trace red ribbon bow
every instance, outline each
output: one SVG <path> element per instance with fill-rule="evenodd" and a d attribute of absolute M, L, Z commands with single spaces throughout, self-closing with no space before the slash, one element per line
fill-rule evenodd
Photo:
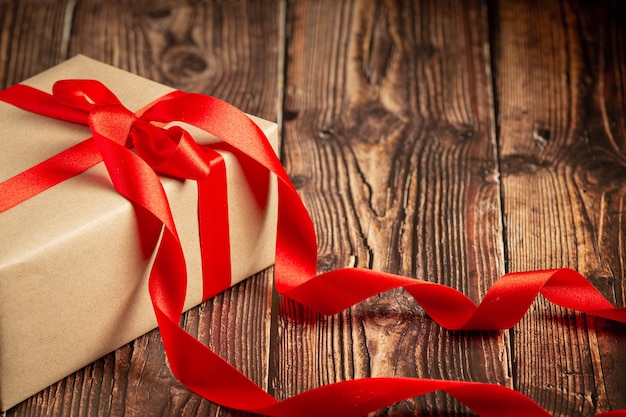
<path fill-rule="evenodd" d="M 581 275 L 571 269 L 561 269 L 507 274 L 497 281 L 478 306 L 458 291 L 442 285 L 359 268 L 341 269 L 316 276 L 317 248 L 313 226 L 307 211 L 263 133 L 245 114 L 224 102 L 205 95 L 174 92 L 159 99 L 136 113 L 129 112 L 103 84 L 90 80 L 58 81 L 52 95 L 19 84 L 0 92 L 0 99 L 30 111 L 60 119 L 89 125 L 93 137 L 0 184 L 0 193 L 6 197 L 0 204 L 0 213 L 103 160 L 116 190 L 135 205 L 141 224 L 163 226 L 163 233 L 150 275 L 149 290 L 172 373 L 185 385 L 208 400 L 228 407 L 277 417 L 300 416 L 359 416 L 404 399 L 441 389 L 454 396 L 483 417 L 508 415 L 549 416 L 547 412 L 522 394 L 505 387 L 485 383 L 406 378 L 369 378 L 326 385 L 281 401 L 273 397 L 222 359 L 179 326 L 186 289 L 185 261 L 167 199 L 156 173 L 196 180 L 202 196 L 219 194 L 219 204 L 199 197 L 200 213 L 215 209 L 220 220 L 226 219 L 224 172 L 217 152 L 197 144 L 182 127 L 170 125 L 174 122 L 187 123 L 218 137 L 236 151 L 244 168 L 256 170 L 260 167 L 277 175 L 279 198 L 275 270 L 275 285 L 280 293 L 324 314 L 334 314 L 373 295 L 403 286 L 436 322 L 449 329 L 506 329 L 517 323 L 539 293 L 557 305 L 626 323 L 626 308 L 615 308 Z M 229 272 L 231 266 L 205 262 L 205 298 L 226 287 L 226 283 L 207 289 L 207 277 Z M 203 260 L 227 245 L 226 237 L 203 239 L 212 249 L 202 251 Z M 201 220 L 201 235 L 214 226 L 207 219 Z M 615 411 L 601 415 L 626 415 L 626 411 Z"/>

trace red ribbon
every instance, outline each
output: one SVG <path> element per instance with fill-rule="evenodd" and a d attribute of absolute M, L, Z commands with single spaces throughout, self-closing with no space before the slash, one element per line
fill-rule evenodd
<path fill-rule="evenodd" d="M 172 121 L 187 123 L 218 137 L 239 154 L 244 169 L 258 170 L 259 166 L 277 175 L 279 198 L 275 269 L 275 286 L 280 293 L 324 314 L 334 314 L 371 296 L 395 288 L 404 287 L 437 323 L 449 329 L 504 329 L 515 326 L 539 293 L 556 305 L 626 323 L 626 308 L 616 308 L 581 275 L 569 269 L 506 274 L 497 281 L 478 306 L 457 290 L 443 285 L 359 268 L 341 269 L 316 276 L 317 246 L 313 225 L 307 211 L 263 133 L 244 113 L 221 101 L 205 95 L 175 92 L 160 98 L 135 114 L 126 109 L 108 89 L 96 81 L 74 80 L 56 82 L 52 96 L 19 84 L 1 92 L 0 99 L 29 111 L 60 119 L 89 125 L 93 137 L 0 184 L 0 213 L 103 160 L 116 190 L 135 205 L 143 233 L 150 235 L 155 225 L 162 226 L 163 232 L 149 279 L 149 289 L 171 370 L 183 384 L 210 401 L 227 407 L 276 417 L 359 416 L 404 399 L 439 390 L 454 396 L 481 416 L 549 416 L 547 412 L 527 397 L 509 388 L 486 383 L 407 378 L 369 378 L 329 384 L 280 401 L 266 392 L 179 326 L 186 289 L 186 267 L 180 242 L 167 200 L 157 173 L 198 181 L 200 214 L 215 210 L 208 218 L 201 218 L 201 236 L 205 283 L 230 271 L 230 265 L 216 265 L 213 261 L 229 257 L 215 254 L 229 245 L 219 224 L 226 224 L 224 172 L 215 151 L 195 143 L 187 132 L 178 126 L 167 127 Z M 205 298 L 224 288 L 225 282 L 205 290 Z M 597 416 L 626 415 L 626 411 L 614 411 Z"/>

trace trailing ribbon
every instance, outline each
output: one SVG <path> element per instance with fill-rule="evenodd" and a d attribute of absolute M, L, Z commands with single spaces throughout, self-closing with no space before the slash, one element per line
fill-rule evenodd
<path fill-rule="evenodd" d="M 329 384 L 280 401 L 269 394 L 180 327 L 186 284 L 186 267 L 181 245 L 165 194 L 157 173 L 198 181 L 200 195 L 225 195 L 224 174 L 218 174 L 220 163 L 215 151 L 196 144 L 185 130 L 177 126 L 167 127 L 173 122 L 187 123 L 216 136 L 241 154 L 240 162 L 250 169 L 256 164 L 277 175 L 279 199 L 275 268 L 275 285 L 279 293 L 324 314 L 334 314 L 371 296 L 395 288 L 404 287 L 437 323 L 449 329 L 506 329 L 517 324 L 539 293 L 556 305 L 626 323 L 626 308 L 616 308 L 581 275 L 569 269 L 506 274 L 495 283 L 478 306 L 457 290 L 443 285 L 359 268 L 341 269 L 317 275 L 317 245 L 313 225 L 307 211 L 263 133 L 244 113 L 218 99 L 198 94 L 174 92 L 159 99 L 133 114 L 102 84 L 88 79 L 56 82 L 52 96 L 20 84 L 0 92 L 0 99 L 29 111 L 60 119 L 89 125 L 93 137 L 0 184 L 0 213 L 103 160 L 116 190 L 135 206 L 143 233 L 150 235 L 157 224 L 163 231 L 149 278 L 149 290 L 171 371 L 183 384 L 210 401 L 231 408 L 276 417 L 300 417 L 328 416 L 357 417 L 404 399 L 439 390 L 455 397 L 481 416 L 550 416 L 545 410 L 524 395 L 506 387 L 487 383 L 407 378 L 368 378 Z M 227 241 L 214 239 L 213 247 L 201 253 L 207 257 Z M 201 234 L 214 233 L 208 219 L 201 219 Z M 205 297 L 217 293 L 224 283 L 205 291 Z M 202 271 L 212 277 L 213 258 Z M 212 200 L 200 198 L 200 206 L 216 206 Z M 599 414 L 603 416 L 626 415 L 625 410 Z M 223 204 L 214 216 L 228 216 Z M 220 265 L 220 274 L 226 273 L 230 265 Z"/>

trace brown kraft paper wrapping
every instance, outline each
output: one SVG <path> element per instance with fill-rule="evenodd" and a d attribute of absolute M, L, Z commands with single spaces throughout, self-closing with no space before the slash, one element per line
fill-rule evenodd
<path fill-rule="evenodd" d="M 156 327 L 156 323 L 147 288 L 150 255 L 142 252 L 132 205 L 113 190 L 104 165 L 100 164 L 0 214 L 0 410 L 6 410 L 57 381 Z M 275 178 L 271 178 L 269 197 L 266 206 L 260 206 L 253 196 L 233 154 L 222 152 L 227 168 L 232 274 L 232 285 L 274 263 L 277 197 Z M 39 116 L 0 101 L 0 128 L 3 133 L 0 142 L 0 182 L 5 180 L 89 137 L 90 133 L 87 127 Z M 128 108 L 134 111 L 173 89 L 82 56 L 78 56 L 23 82 L 49 93 L 54 82 L 61 79 L 97 79 L 113 91 Z M 187 261 L 189 280 L 185 309 L 198 305 L 202 298 L 201 269 L 197 219 L 197 187 L 195 182 L 163 178 Z M 274 123 L 252 117 L 277 149 L 277 129 Z M 194 137 L 200 143 L 215 142 L 215 138 L 194 131 Z"/>

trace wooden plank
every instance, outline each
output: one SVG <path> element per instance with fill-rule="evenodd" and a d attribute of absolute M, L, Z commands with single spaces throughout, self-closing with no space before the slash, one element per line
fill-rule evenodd
<path fill-rule="evenodd" d="M 6 0 L 0 1 L 0 62 L 2 63 L 0 66 L 0 88 L 3 88 L 8 85 L 6 80 L 7 64 L 8 50 L 11 39 L 12 30 L 11 30 L 14 17 L 13 14 L 13 5 Z"/>
<path fill-rule="evenodd" d="M 284 138 L 284 162 L 312 216 L 319 236 L 320 270 L 357 265 L 452 285 L 477 300 L 503 271 L 503 255 L 498 174 L 497 170 L 486 7 L 478 1 L 414 2 L 317 1 L 289 3 Z M 335 317 L 320 317 L 288 301 L 281 304 L 276 381 L 278 397 L 286 397 L 321 384 L 359 377 L 393 375 L 485 381 L 510 386 L 508 334 L 448 332 L 433 323 L 404 291 L 398 290 L 370 299 Z M 466 409 L 442 393 L 403 402 L 382 413 L 390 415 L 466 414 Z"/>
<path fill-rule="evenodd" d="M 35 8 L 31 2 L 8 1 L 0 1 L 0 56 L 2 64 L 0 68 L 0 87 L 4 88 L 42 71 L 65 59 L 64 40 L 67 29 L 66 20 L 67 0 L 55 2 L 42 2 Z"/>
<path fill-rule="evenodd" d="M 276 121 L 279 102 L 277 102 L 280 0 L 258 3 L 253 1 L 188 3 L 179 1 L 105 2 L 86 0 L 71 3 L 67 10 L 71 18 L 71 37 L 66 41 L 67 57 L 80 53 L 178 88 L 211 94 L 230 102 L 246 111 Z M 153 331 L 61 381 L 9 411 L 8 416 L 124 415 L 129 416 L 161 415 L 188 416 L 222 414 L 221 408 L 211 404 L 189 391 L 174 378 L 165 364 L 165 357 L 158 331 Z M 259 384 L 267 389 L 272 301 L 271 272 L 265 271 L 185 314 L 184 324 L 187 329 Z M 11 68 L 25 68 L 26 52 L 49 47 L 57 51 L 60 39 L 49 39 L 44 36 L 26 36 L 21 32 L 28 26 L 62 27 L 65 8 L 50 1 L 17 7 L 9 25 L 11 44 L 20 44 L 5 51 Z M 28 68 L 35 73 L 57 60 L 30 55 Z M 28 72 L 14 70 L 9 77 L 19 80 Z M 54 22 L 47 20 L 52 12 L 41 12 L 45 8 L 58 11 Z"/>
<path fill-rule="evenodd" d="M 494 9 L 494 66 L 496 72 L 500 151 L 506 228 L 507 256 L 511 270 L 560 267 L 572 267 L 584 274 L 613 302 L 624 306 L 624 247 L 623 206 L 625 193 L 624 94 L 625 75 L 624 30 L 626 13 L 621 2 L 590 3 L 573 1 L 548 2 L 500 1 Z M 540 299 L 532 306 L 532 311 L 513 332 L 515 387 L 556 415 L 587 416 L 597 412 L 626 407 L 626 392 L 623 388 L 626 374 L 626 353 L 622 347 L 626 341 L 624 326 L 592 318 L 553 306 Z"/>

